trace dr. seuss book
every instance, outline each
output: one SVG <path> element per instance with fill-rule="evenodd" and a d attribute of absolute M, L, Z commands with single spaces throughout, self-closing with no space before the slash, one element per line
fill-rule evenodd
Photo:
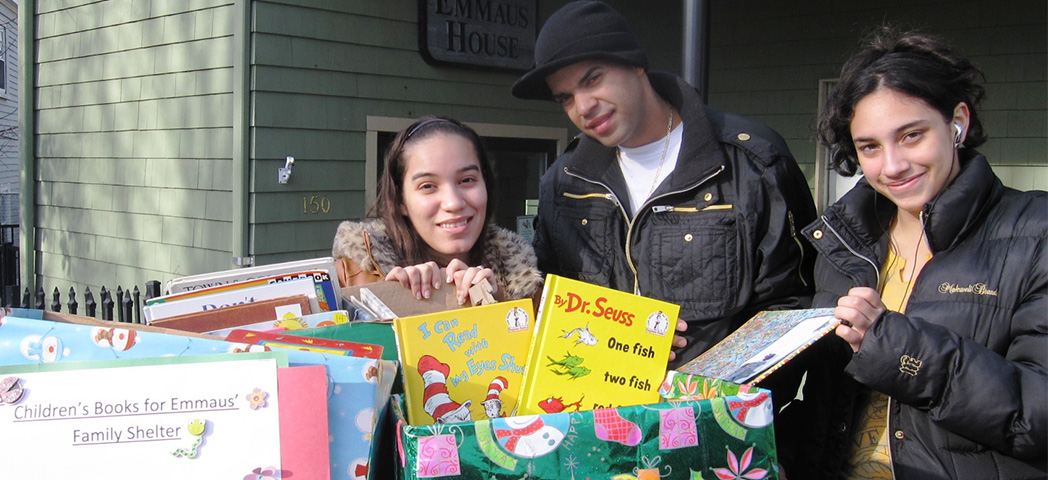
<path fill-rule="evenodd" d="M 680 306 L 669 303 L 554 275 L 547 275 L 538 314 L 538 323 L 528 358 L 524 384 L 518 404 L 518 414 L 541 414 L 635 405 L 658 402 L 658 388 L 666 374 L 668 358 Z"/>
<path fill-rule="evenodd" d="M 500 417 L 513 416 L 534 324 L 531 299 L 518 300 L 394 319 L 394 330 L 404 377 L 404 386 L 409 422 L 415 426 L 439 423 L 458 423 Z"/>
<path fill-rule="evenodd" d="M 836 328 L 840 321 L 834 317 L 832 308 L 819 308 L 760 312 L 735 331 L 706 352 L 678 368 L 679 372 L 726 380 L 737 383 L 754 384 L 760 381 L 789 361 L 804 349 Z"/>

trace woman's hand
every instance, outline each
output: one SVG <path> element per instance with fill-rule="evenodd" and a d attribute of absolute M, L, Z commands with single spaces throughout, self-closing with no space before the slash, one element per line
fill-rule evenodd
<path fill-rule="evenodd" d="M 384 279 L 388 281 L 398 281 L 404 286 L 411 289 L 415 299 L 430 298 L 433 290 L 439 289 L 442 282 L 441 268 L 435 262 L 431 261 L 426 263 L 405 267 L 393 267 Z"/>
<path fill-rule="evenodd" d="M 856 287 L 849 290 L 848 295 L 840 298 L 834 312 L 835 317 L 841 320 L 841 324 L 836 327 L 835 333 L 849 344 L 854 352 L 858 352 L 866 332 L 872 325 L 886 310 L 877 291 L 868 287 Z"/>
<path fill-rule="evenodd" d="M 498 287 L 493 270 L 482 266 L 470 267 L 460 260 L 454 259 L 447 265 L 445 282 L 450 283 L 454 282 L 456 289 L 456 296 L 459 305 L 463 305 L 470 301 L 468 290 L 476 284 L 485 278 L 492 287 L 491 294 L 495 294 L 498 290 Z"/>

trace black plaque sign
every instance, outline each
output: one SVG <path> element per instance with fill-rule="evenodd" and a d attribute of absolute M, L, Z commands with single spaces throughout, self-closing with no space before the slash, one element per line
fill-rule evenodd
<path fill-rule="evenodd" d="M 505 70 L 523 71 L 532 67 L 537 26 L 535 14 L 536 0 L 419 0 L 420 51 L 426 60 L 433 63 L 448 63 Z"/>

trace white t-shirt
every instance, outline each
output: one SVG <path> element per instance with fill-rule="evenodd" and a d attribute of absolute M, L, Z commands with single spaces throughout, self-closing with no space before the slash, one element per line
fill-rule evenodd
<path fill-rule="evenodd" d="M 673 129 L 669 137 L 669 145 L 660 171 L 659 166 L 666 143 L 666 139 L 662 138 L 652 143 L 635 148 L 619 147 L 618 163 L 628 186 L 631 209 L 634 217 L 649 197 L 649 193 L 654 191 L 653 185 L 658 186 L 675 168 L 682 140 L 683 122 Z M 658 179 L 654 178 L 658 171 Z"/>

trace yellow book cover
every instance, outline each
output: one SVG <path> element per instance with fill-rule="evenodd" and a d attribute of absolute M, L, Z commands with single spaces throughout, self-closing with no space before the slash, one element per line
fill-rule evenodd
<path fill-rule="evenodd" d="M 534 325 L 533 305 L 531 298 L 393 319 L 394 331 L 404 378 L 405 399 L 409 424 L 418 426 L 440 423 L 458 423 L 514 415 L 517 396 L 520 388 Z"/>
<path fill-rule="evenodd" d="M 653 403 L 659 400 L 658 388 L 666 374 L 668 358 L 680 306 L 669 303 L 554 275 L 547 275 L 537 317 L 538 322 L 529 353 L 524 382 L 518 404 L 518 414 L 524 415 L 586 410 Z"/>

